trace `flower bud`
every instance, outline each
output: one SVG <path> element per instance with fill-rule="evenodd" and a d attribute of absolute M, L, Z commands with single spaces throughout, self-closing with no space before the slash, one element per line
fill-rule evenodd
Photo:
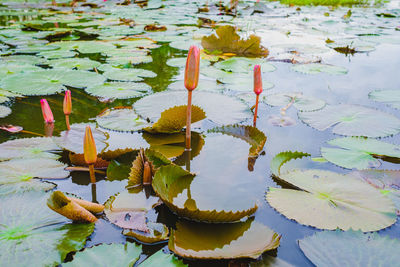
<path fill-rule="evenodd" d="M 149 162 L 145 162 L 144 164 L 143 179 L 143 184 L 146 185 L 151 185 L 152 181 L 151 167 L 150 166 Z"/>
<path fill-rule="evenodd" d="M 189 50 L 186 63 L 185 76 L 184 81 L 186 89 L 190 91 L 194 90 L 197 86 L 198 85 L 199 73 L 200 55 L 200 51 L 198 47 L 196 46 L 191 46 Z"/>
<path fill-rule="evenodd" d="M 84 139 L 84 157 L 85 161 L 88 165 L 93 164 L 95 164 L 97 160 L 97 153 L 96 146 L 92 133 L 90 126 L 86 126 L 85 134 Z"/>
<path fill-rule="evenodd" d="M 68 89 L 65 93 L 65 95 L 63 103 L 63 110 L 65 115 L 70 115 L 72 111 L 72 106 L 71 95 L 71 91 L 69 90 Z"/>
<path fill-rule="evenodd" d="M 48 103 L 46 99 L 42 99 L 40 100 L 42 112 L 45 123 L 52 123 L 54 122 L 54 118 L 52 112 Z"/>
<path fill-rule="evenodd" d="M 254 92 L 256 95 L 260 95 L 261 94 L 263 89 L 262 88 L 262 83 L 261 70 L 261 66 L 259 65 L 255 65 L 254 70 Z"/>

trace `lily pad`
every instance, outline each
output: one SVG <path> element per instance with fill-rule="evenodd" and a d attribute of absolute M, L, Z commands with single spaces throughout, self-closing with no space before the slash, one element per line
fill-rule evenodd
<path fill-rule="evenodd" d="M 133 109 L 115 109 L 104 112 L 96 118 L 98 125 L 103 128 L 118 131 L 137 131 L 149 126 L 149 124 L 138 116 Z"/>
<path fill-rule="evenodd" d="M 337 66 L 318 63 L 311 63 L 307 64 L 297 64 L 292 66 L 291 69 L 297 72 L 303 73 L 306 74 L 312 74 L 325 73 L 335 75 L 340 75 L 345 74 L 349 71 L 346 68 Z"/>
<path fill-rule="evenodd" d="M 4 160 L 16 158 L 42 158 L 57 159 L 61 156 L 51 153 L 51 151 L 59 150 L 59 148 L 54 142 L 52 138 L 46 137 L 36 137 L 34 138 L 25 138 L 13 140 L 8 141 L 0 144 L 0 160 Z"/>
<path fill-rule="evenodd" d="M 274 176 L 279 177 L 280 175 L 280 170 L 283 165 L 287 162 L 291 160 L 311 156 L 310 154 L 302 152 L 294 151 L 295 152 L 289 151 L 284 151 L 286 152 L 281 152 L 274 156 L 274 158 L 272 159 L 270 164 L 271 172 Z"/>
<path fill-rule="evenodd" d="M 385 104 L 389 105 L 397 109 L 400 109 L 400 90 L 375 90 L 377 91 L 373 91 L 369 94 L 369 98 L 375 101 L 384 103 Z"/>
<path fill-rule="evenodd" d="M 211 224 L 183 221 L 178 221 L 176 225 L 176 229 L 171 233 L 171 237 L 168 245 L 170 250 L 181 257 L 197 259 L 213 259 L 258 258 L 263 252 L 276 249 L 279 245 L 281 236 L 276 233 L 266 226 L 250 218 L 244 222 L 240 222 L 227 224 Z"/>
<path fill-rule="evenodd" d="M 82 251 L 75 254 L 72 262 L 64 263 L 63 266 L 68 267 L 84 267 L 89 265 L 94 266 L 104 267 L 111 266 L 118 262 L 118 266 L 125 267 L 133 266 L 139 258 L 142 251 L 142 247 L 132 243 L 128 242 L 125 244 L 103 244 L 88 248 Z"/>
<path fill-rule="evenodd" d="M 156 77 L 157 75 L 153 72 L 148 70 L 133 68 L 126 68 L 124 69 L 112 67 L 106 67 L 108 68 L 102 68 L 102 70 L 104 69 L 105 71 L 103 74 L 105 77 L 111 80 L 122 81 L 142 81 L 144 77 Z"/>
<path fill-rule="evenodd" d="M 400 256 L 397 252 L 400 248 L 400 242 L 397 238 L 392 238 L 374 233 L 363 233 L 360 231 L 349 231 L 343 232 L 338 230 L 336 231 L 327 231 L 317 232 L 311 236 L 306 237 L 298 241 L 300 248 L 310 261 L 317 266 L 378 266 L 396 266 L 400 260 Z"/>
<path fill-rule="evenodd" d="M 264 72 L 271 72 L 276 70 L 275 66 L 269 63 L 264 60 L 258 59 L 253 59 L 242 57 L 233 57 L 216 63 L 214 66 L 222 70 L 231 72 L 236 73 L 245 73 L 249 74 L 253 72 L 254 65 L 257 65 L 255 64 L 261 65 L 261 71 Z"/>
<path fill-rule="evenodd" d="M 340 135 L 353 136 L 380 137 L 384 137 L 396 134 L 400 132 L 400 120 L 396 117 L 392 115 L 373 109 L 362 106 L 354 105 L 341 104 L 339 105 L 328 105 L 324 108 L 318 111 L 310 112 L 298 112 L 299 117 L 303 122 L 316 129 L 322 131 L 327 129 L 333 126 L 332 132 Z"/>
<path fill-rule="evenodd" d="M 192 104 L 198 106 L 204 110 L 208 119 L 219 124 L 227 124 L 238 123 L 252 116 L 251 113 L 246 104 L 235 98 L 220 94 L 207 92 L 195 92 L 193 94 Z M 136 102 L 133 106 L 137 113 L 144 118 L 149 118 L 151 122 L 157 121 L 160 117 L 161 112 L 174 106 L 187 105 L 187 92 L 181 91 L 175 91 L 173 92 L 162 92 L 147 96 Z"/>
<path fill-rule="evenodd" d="M 300 111 L 313 111 L 321 109 L 326 105 L 325 101 L 316 98 L 304 96 L 302 93 L 297 92 L 289 93 L 281 93 L 269 95 L 263 97 L 263 102 L 271 106 L 277 106 L 284 107 L 288 105 L 289 103 L 293 102 L 293 106 Z"/>
<path fill-rule="evenodd" d="M 48 61 L 48 64 L 54 68 L 76 69 L 81 70 L 91 70 L 97 67 L 102 64 L 101 63 L 91 60 L 87 58 L 73 58 L 65 59 L 67 58 L 64 58 L 60 59 L 56 59 Z"/>
<path fill-rule="evenodd" d="M 334 230 L 338 228 L 344 230 L 354 229 L 366 232 L 379 230 L 394 224 L 397 219 L 393 202 L 378 190 L 350 175 L 345 175 L 329 171 L 319 170 L 296 170 L 280 175 L 279 178 L 299 189 L 299 190 L 276 188 L 270 188 L 267 193 L 266 198 L 270 205 L 289 219 L 293 219 L 302 224 L 311 226 L 322 229 Z"/>
<path fill-rule="evenodd" d="M 351 169 L 355 168 L 360 170 L 370 168 L 378 168 L 381 164 L 378 158 L 396 158 L 400 160 L 400 146 L 368 138 L 347 137 L 330 140 L 327 143 L 331 145 L 341 147 L 339 148 L 335 148 L 321 147 L 321 155 L 327 160 L 341 167 Z"/>
<path fill-rule="evenodd" d="M 139 230 L 132 230 L 124 229 L 122 232 L 123 235 L 132 237 L 140 241 L 140 242 L 150 244 L 165 241 L 168 239 L 169 231 L 167 227 L 164 224 L 160 223 L 148 222 L 146 223 L 147 229 L 148 230 L 144 232 Z"/>
<path fill-rule="evenodd" d="M 0 105 L 0 118 L 2 118 L 7 117 L 10 113 L 11 115 L 12 110 L 8 107 L 6 106 Z"/>
<path fill-rule="evenodd" d="M 0 103 L 2 103 L 10 101 L 10 97 L 22 97 L 21 95 L 17 94 L 15 94 L 11 92 L 4 90 L 0 89 Z"/>
<path fill-rule="evenodd" d="M 106 83 L 88 87 L 84 90 L 88 93 L 95 96 L 107 98 L 123 99 L 140 97 L 152 90 L 151 87 L 144 83 L 122 82 L 106 82 Z"/>
<path fill-rule="evenodd" d="M 69 252 L 76 251 L 84 247 L 87 237 L 94 231 L 94 224 L 69 224 L 67 219 L 51 210 L 46 207 L 47 194 L 35 192 L 29 192 L 21 194 L 1 196 L 0 200 L 2 204 L 0 220 L 0 230 L 1 248 L 3 252 L 8 252 L 12 251 L 12 253 L 0 253 L 0 262 L 8 266 L 52 266 L 61 264 Z"/>
<path fill-rule="evenodd" d="M 188 266 L 181 261 L 183 260 L 180 260 L 172 254 L 168 254 L 164 253 L 161 249 L 159 251 L 155 253 L 148 258 L 143 262 L 139 265 L 142 267 L 162 266 L 165 267 L 181 267 Z"/>

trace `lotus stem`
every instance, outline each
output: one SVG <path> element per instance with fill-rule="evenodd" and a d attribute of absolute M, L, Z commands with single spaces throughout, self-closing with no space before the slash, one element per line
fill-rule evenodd
<path fill-rule="evenodd" d="M 94 184 L 96 183 L 96 179 L 95 174 L 94 164 L 90 164 L 89 167 L 89 171 L 90 175 L 91 183 Z"/>
<path fill-rule="evenodd" d="M 281 108 L 280 113 L 283 117 L 284 116 L 286 115 L 286 111 L 293 105 L 295 101 L 295 97 L 292 97 L 291 100 L 285 107 Z"/>
<path fill-rule="evenodd" d="M 253 126 L 256 127 L 257 115 L 258 111 L 259 95 L 256 95 L 256 100 L 255 109 L 253 122 Z"/>
<path fill-rule="evenodd" d="M 54 123 L 45 123 L 44 126 L 45 136 L 48 137 L 52 137 L 54 128 Z"/>
<path fill-rule="evenodd" d="M 192 109 L 191 105 L 192 99 L 192 91 L 188 91 L 188 96 L 187 113 L 186 131 L 186 150 L 190 150 L 191 148 L 191 115 Z"/>
<path fill-rule="evenodd" d="M 67 129 L 69 132 L 70 128 L 69 115 L 65 115 Z"/>
<path fill-rule="evenodd" d="M 98 203 L 97 198 L 97 192 L 96 183 L 92 183 L 91 187 L 92 191 L 92 202 L 94 203 Z"/>

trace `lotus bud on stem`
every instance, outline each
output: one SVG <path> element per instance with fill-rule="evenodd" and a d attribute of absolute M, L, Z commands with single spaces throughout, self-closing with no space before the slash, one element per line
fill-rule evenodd
<path fill-rule="evenodd" d="M 69 131 L 70 130 L 69 115 L 70 115 L 72 111 L 72 107 L 71 92 L 70 90 L 67 90 L 65 93 L 63 104 L 63 110 L 65 115 L 66 121 L 67 130 Z"/>
<path fill-rule="evenodd" d="M 186 63 L 184 83 L 186 88 L 188 91 L 187 117 L 186 128 L 186 150 L 191 150 L 191 111 L 192 95 L 192 91 L 196 88 L 198 84 L 199 75 L 200 53 L 200 49 L 196 46 L 191 46 L 189 50 Z"/>
<path fill-rule="evenodd" d="M 146 161 L 144 164 L 143 179 L 143 185 L 151 185 L 152 181 L 152 175 L 151 168 L 149 162 Z"/>
<path fill-rule="evenodd" d="M 96 146 L 92 133 L 90 126 L 86 126 L 84 140 L 84 157 L 85 161 L 89 166 L 90 178 L 92 183 L 96 183 L 96 179 L 95 175 L 94 166 L 97 160 L 97 153 Z"/>
<path fill-rule="evenodd" d="M 262 92 L 262 83 L 261 70 L 261 66 L 259 65 L 255 65 L 254 70 L 254 92 L 256 95 L 256 100 L 255 109 L 254 113 L 253 126 L 256 127 L 257 114 L 258 110 L 259 96 Z"/>
<path fill-rule="evenodd" d="M 50 107 L 46 99 L 42 99 L 40 100 L 41 106 L 41 108 L 45 124 L 45 136 L 51 137 L 54 129 L 54 117 Z"/>

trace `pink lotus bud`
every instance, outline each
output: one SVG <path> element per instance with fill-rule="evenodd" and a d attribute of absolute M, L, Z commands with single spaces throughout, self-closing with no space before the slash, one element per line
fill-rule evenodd
<path fill-rule="evenodd" d="M 184 82 L 185 84 L 186 89 L 190 91 L 194 90 L 197 86 L 198 85 L 199 73 L 200 55 L 200 51 L 198 47 L 196 46 L 191 46 L 189 50 L 186 63 L 185 76 Z"/>
<path fill-rule="evenodd" d="M 52 123 L 54 122 L 54 118 L 52 112 L 48 103 L 46 99 L 41 99 L 41 106 L 43 117 L 46 123 Z"/>
<path fill-rule="evenodd" d="M 262 86 L 261 67 L 260 65 L 259 65 L 255 65 L 254 70 L 254 92 L 256 95 L 260 95 L 262 92 L 263 91 Z"/>
<path fill-rule="evenodd" d="M 71 91 L 69 90 L 68 89 L 65 93 L 65 95 L 63 103 L 63 110 L 65 115 L 70 115 L 72 111 L 72 106 L 71 95 Z"/>

